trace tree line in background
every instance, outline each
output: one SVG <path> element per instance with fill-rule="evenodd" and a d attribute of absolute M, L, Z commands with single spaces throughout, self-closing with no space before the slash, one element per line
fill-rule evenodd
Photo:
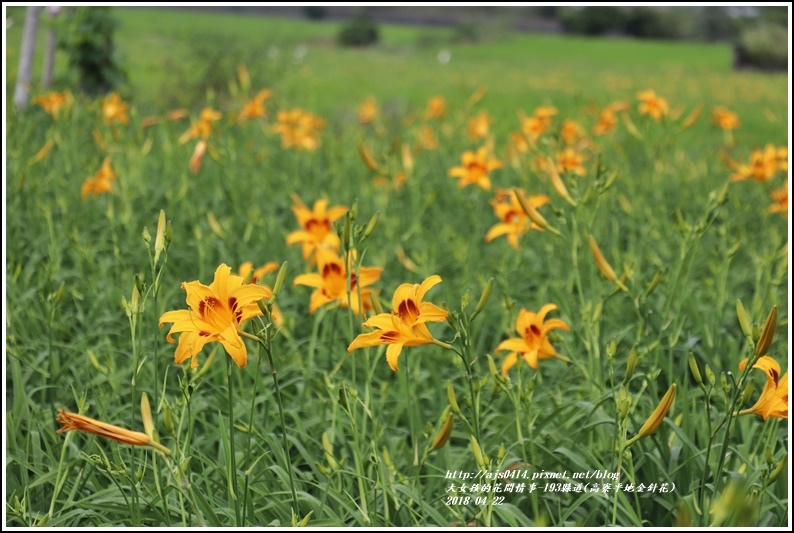
<path fill-rule="evenodd" d="M 523 20 L 532 18 L 555 22 L 561 30 L 567 33 L 591 36 L 611 35 L 653 39 L 670 39 L 712 41 L 733 41 L 735 48 L 735 68 L 786 69 L 788 64 L 788 7 L 737 8 L 733 7 L 683 7 L 663 8 L 643 6 L 635 7 L 600 6 L 578 7 L 540 6 L 524 8 L 505 8 L 493 7 L 457 8 L 449 15 L 456 26 L 455 35 L 458 41 L 478 41 L 481 37 L 482 20 L 497 19 L 510 11 L 512 23 L 519 24 Z M 357 46 L 373 44 L 378 41 L 377 21 L 399 16 L 397 11 L 384 11 L 378 8 L 362 8 L 339 32 L 339 44 Z M 328 7 L 308 6 L 303 8 L 304 17 L 316 20 L 325 19 L 330 13 Z M 429 12 L 432 21 L 438 22 L 438 12 Z M 421 12 L 422 8 L 414 8 L 414 12 Z"/>
<path fill-rule="evenodd" d="M 543 6 L 522 8 L 486 7 L 460 7 L 453 10 L 435 11 L 430 8 L 360 8 L 354 9 L 317 6 L 301 7 L 303 16 L 313 20 L 323 20 L 332 14 L 352 16 L 340 29 L 337 42 L 344 46 L 363 46 L 376 44 L 379 40 L 378 20 L 406 20 L 393 17 L 410 14 L 414 22 L 423 22 L 422 16 L 427 15 L 425 22 L 441 23 L 447 15 L 447 22 L 455 24 L 454 42 L 475 42 L 485 38 L 483 28 L 505 16 L 510 9 L 511 24 L 529 19 L 551 21 L 565 32 L 590 36 L 621 35 L 639 38 L 732 41 L 734 45 L 734 67 L 785 71 L 788 67 L 788 7 L 745 8 L 744 16 L 737 16 L 724 7 L 665 8 L 600 6 L 578 7 Z M 49 16 L 42 23 L 48 31 L 43 78 L 46 87 L 52 77 L 52 58 L 56 46 L 68 56 L 70 84 L 89 94 L 101 94 L 124 84 L 126 76 L 114 53 L 113 33 L 117 23 L 109 7 L 73 7 L 61 9 L 48 9 Z M 28 7 L 15 92 L 15 103 L 22 108 L 28 103 L 32 61 L 41 7 Z M 349 9 L 343 13 L 334 10 Z"/>

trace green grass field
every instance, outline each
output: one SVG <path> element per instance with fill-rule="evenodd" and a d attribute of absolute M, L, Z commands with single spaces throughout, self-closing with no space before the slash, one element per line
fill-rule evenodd
<path fill-rule="evenodd" d="M 340 24 L 150 8 L 113 8 L 120 23 L 115 40 L 130 77 L 121 97 L 129 104 L 129 124 L 103 121 L 102 97 L 86 98 L 69 86 L 65 57 L 57 55 L 55 90 L 74 92 L 74 103 L 53 118 L 39 104 L 6 117 L 6 526 L 464 526 L 786 526 L 788 519 L 788 225 L 779 211 L 787 182 L 787 76 L 730 71 L 730 46 L 513 34 L 489 27 L 477 44 L 455 44 L 452 29 L 382 26 L 382 44 L 370 49 L 342 49 L 334 43 Z M 196 280 L 209 287 L 222 263 L 235 273 L 243 262 L 287 264 L 276 302 L 247 307 L 240 330 L 228 297 L 247 303 L 264 289 L 213 286 L 196 296 Z M 333 252 L 319 252 L 320 269 L 286 240 L 302 226 L 293 211 L 296 196 L 310 208 L 319 200 L 353 209 L 331 221 Z M 540 232 L 516 206 L 505 222 L 524 224 L 516 249 L 503 237 L 484 239 L 499 221 L 492 204 L 510 202 L 512 187 L 549 198 L 538 210 L 549 226 Z M 481 146 L 503 165 L 488 172 L 492 187 L 462 186 L 448 172 Z M 278 113 L 299 107 L 325 120 L 314 134 L 289 128 L 310 150 L 285 146 Z M 57 432 L 59 408 L 140 433 L 109 430 L 117 442 L 86 431 Z M 11 102 L 23 22 L 23 9 L 9 8 L 6 96 Z M 188 361 L 176 365 L 177 344 L 167 343 L 169 311 L 187 309 L 197 311 L 173 330 L 176 342 L 209 342 Z M 382 330 L 405 344 L 392 371 L 385 342 L 347 352 L 358 336 Z M 636 93 L 650 88 L 670 103 L 661 121 L 640 113 Z M 517 336 L 539 357 L 534 368 L 522 358 L 503 376 L 509 351 L 496 348 Z M 223 112 L 207 137 L 180 141 L 205 106 Z M 237 121 L 242 107 L 261 89 L 270 89 L 266 117 Z M 540 159 L 559 163 L 566 146 L 582 157 L 582 177 L 561 165 L 559 183 Z M 299 283 L 324 273 L 331 302 L 311 312 L 314 288 Z M 424 295 L 392 299 L 401 284 L 420 284 L 434 275 L 442 280 Z M 715 105 L 736 113 L 741 125 L 728 133 L 711 121 Z M 534 140 L 527 128 L 540 105 L 557 109 Z M 375 307 L 361 318 L 346 307 L 371 288 Z M 484 110 L 491 121 L 485 139 L 469 136 L 470 120 Z M 357 108 L 368 97 L 376 99 L 377 117 L 362 125 Z M 615 101 L 612 130 L 598 136 L 593 128 Z M 435 95 L 446 99 L 447 115 L 431 118 L 425 110 Z M 247 365 L 239 369 L 228 352 L 239 354 L 240 342 L 247 348 Z M 95 177 L 108 157 L 116 178 Z M 81 196 L 86 181 L 111 190 Z M 166 113 L 184 107 L 190 119 L 168 120 Z M 580 126 L 567 145 L 564 119 Z M 528 317 L 548 304 L 557 306 L 544 319 Z M 144 392 L 151 406 L 152 426 L 141 407 Z M 383 269 L 370 287 L 367 267 Z M 759 368 L 739 367 L 744 358 L 758 360 Z M 157 227 L 163 210 L 170 239 Z M 276 270 L 260 281 L 274 287 Z M 375 159 L 367 168 L 359 149 Z M 321 236 L 322 224 L 303 229 Z M 596 260 L 591 238 L 605 258 Z"/>

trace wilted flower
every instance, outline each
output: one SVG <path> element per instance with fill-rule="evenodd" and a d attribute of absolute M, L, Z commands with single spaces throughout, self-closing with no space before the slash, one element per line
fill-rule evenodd
<path fill-rule="evenodd" d="M 196 145 L 189 161 L 189 168 L 194 175 L 198 173 L 202 165 L 203 159 L 208 147 L 206 140 L 199 140 Z"/>
<path fill-rule="evenodd" d="M 180 120 L 189 116 L 188 110 L 183 108 L 179 108 L 168 112 L 166 116 L 167 116 L 168 120 L 173 121 Z"/>
<path fill-rule="evenodd" d="M 448 175 L 451 177 L 460 178 L 458 186 L 462 188 L 470 184 L 476 184 L 486 190 L 490 190 L 491 184 L 489 176 L 489 172 L 502 167 L 502 162 L 498 160 L 489 158 L 487 147 L 481 147 L 475 152 L 465 150 L 461 157 L 462 166 L 454 167 L 449 170 Z"/>
<path fill-rule="evenodd" d="M 559 355 L 551 344 L 547 335 L 549 331 L 556 329 L 570 330 L 569 326 L 560 319 L 553 319 L 545 320 L 546 314 L 559 308 L 554 304 L 546 304 L 537 313 L 522 309 L 519 313 L 515 325 L 520 337 L 507 339 L 499 344 L 495 351 L 497 352 L 505 350 L 509 351 L 502 365 L 502 375 L 507 375 L 508 371 L 513 367 L 521 356 L 530 367 L 536 369 L 538 359 L 556 357 L 567 360 Z"/>
<path fill-rule="evenodd" d="M 159 323 L 160 328 L 169 321 L 173 324 L 167 336 L 168 342 L 175 342 L 171 334 L 180 333 L 179 343 L 175 353 L 175 363 L 180 364 L 190 357 L 192 367 L 196 367 L 198 363 L 196 356 L 208 342 L 219 341 L 241 369 L 247 362 L 247 349 L 241 337 L 242 322 L 263 314 L 256 302 L 271 298 L 272 292 L 268 287 L 251 284 L 244 284 L 241 276 L 231 274 L 231 268 L 222 263 L 216 270 L 213 282 L 209 286 L 203 285 L 199 281 L 183 282 L 182 287 L 187 293 L 186 301 L 190 309 L 165 312 L 160 318 Z"/>
<path fill-rule="evenodd" d="M 58 409 L 57 421 L 63 426 L 55 432 L 58 433 L 63 433 L 75 430 L 97 435 L 102 437 L 111 439 L 125 444 L 141 446 L 150 446 L 154 447 L 159 451 L 167 455 L 171 453 L 169 449 L 155 441 L 147 434 L 130 430 L 81 415 L 75 413 L 67 412 L 63 409 Z"/>

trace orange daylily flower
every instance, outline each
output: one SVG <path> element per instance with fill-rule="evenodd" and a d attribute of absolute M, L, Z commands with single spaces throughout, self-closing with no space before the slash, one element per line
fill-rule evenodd
<path fill-rule="evenodd" d="M 498 160 L 488 158 L 487 147 L 481 147 L 475 152 L 465 150 L 461 157 L 462 166 L 454 167 L 449 170 L 448 174 L 450 177 L 461 178 L 457 185 L 462 188 L 470 184 L 476 184 L 486 190 L 491 189 L 491 183 L 488 174 L 491 171 L 502 167 L 502 162 Z"/>
<path fill-rule="evenodd" d="M 426 119 L 431 119 L 436 118 L 440 119 L 445 117 L 447 112 L 447 103 L 445 99 L 441 96 L 437 96 L 429 99 L 427 109 L 425 115 Z"/>
<path fill-rule="evenodd" d="M 168 120 L 173 121 L 179 120 L 185 118 L 189 116 L 188 109 L 180 108 L 175 110 L 169 111 L 166 116 L 167 116 Z"/>
<path fill-rule="evenodd" d="M 485 242 L 490 242 L 497 237 L 505 235 L 511 247 L 518 250 L 518 240 L 520 236 L 528 232 L 530 228 L 543 231 L 537 224 L 528 221 L 528 217 L 518 201 L 517 197 L 511 190 L 497 189 L 496 197 L 490 201 L 496 215 L 501 221 L 489 229 L 485 237 Z M 537 208 L 550 203 L 550 199 L 546 194 L 527 196 L 527 201 Z"/>
<path fill-rule="evenodd" d="M 112 192 L 113 188 L 112 182 L 118 177 L 111 167 L 111 158 L 107 157 L 103 162 L 101 169 L 92 177 L 87 178 L 84 182 L 81 189 L 81 196 L 84 200 L 90 193 L 96 198 L 99 194 Z"/>
<path fill-rule="evenodd" d="M 170 455 L 170 450 L 152 439 L 147 434 L 130 430 L 81 415 L 74 413 L 68 412 L 63 409 L 58 409 L 57 422 L 63 426 L 56 431 L 58 434 L 76 430 L 96 435 L 107 438 L 126 444 L 140 446 L 150 446 L 154 447 L 166 455 Z"/>
<path fill-rule="evenodd" d="M 357 111 L 360 124 L 365 125 L 371 124 L 377 117 L 378 111 L 377 103 L 373 97 L 369 97 L 359 105 Z"/>
<path fill-rule="evenodd" d="M 489 126 L 492 121 L 488 116 L 487 111 L 482 111 L 469 120 L 467 131 L 473 141 L 478 141 L 488 136 Z"/>
<path fill-rule="evenodd" d="M 248 119 L 255 118 L 260 118 L 266 116 L 266 111 L 263 103 L 272 96 L 272 91 L 265 89 L 260 91 L 250 100 L 246 103 L 238 116 L 237 122 L 242 122 Z"/>
<path fill-rule="evenodd" d="M 300 243 L 302 247 L 302 255 L 304 260 L 308 260 L 315 250 L 320 247 L 338 251 L 341 245 L 339 238 L 332 228 L 333 222 L 342 217 L 348 211 L 347 207 L 341 206 L 327 207 L 328 202 L 324 199 L 317 200 L 312 209 L 308 208 L 297 195 L 292 195 L 293 203 L 292 209 L 302 229 L 289 234 L 286 239 L 286 244 L 291 245 Z"/>
<path fill-rule="evenodd" d="M 431 322 L 441 322 L 447 319 L 448 312 L 431 303 L 422 301 L 424 297 L 430 289 L 442 281 L 441 277 L 437 275 L 432 275 L 419 284 L 403 283 L 395 291 L 392 300 L 392 313 L 398 316 L 402 322 L 408 326 L 413 326 L 420 323 Z"/>
<path fill-rule="evenodd" d="M 529 144 L 525 136 L 520 132 L 512 132 L 509 136 L 509 145 L 516 154 L 521 154 L 526 153 L 529 149 Z"/>
<path fill-rule="evenodd" d="M 275 262 L 271 261 L 255 269 L 251 261 L 246 261 L 241 264 L 237 274 L 245 280 L 252 273 L 250 284 L 258 285 L 260 280 L 266 275 L 279 269 L 279 265 Z M 284 323 L 284 317 L 279 307 L 273 303 L 272 314 L 272 319 L 274 324 L 279 328 L 283 327 Z M 261 284 L 264 287 L 272 291 L 272 289 L 269 285 Z"/>
<path fill-rule="evenodd" d="M 253 262 L 247 261 L 241 264 L 238 270 L 238 275 L 242 277 L 245 280 L 253 269 L 253 274 L 250 283 L 257 284 L 266 274 L 279 270 L 279 265 L 275 262 L 271 261 L 255 269 L 253 267 Z"/>
<path fill-rule="evenodd" d="M 548 127 L 547 123 L 540 119 L 534 116 L 532 117 L 522 117 L 522 131 L 530 141 L 534 143 L 542 135 L 547 131 Z"/>
<path fill-rule="evenodd" d="M 564 119 L 560 128 L 560 137 L 564 142 L 565 144 L 570 145 L 574 144 L 584 137 L 584 131 L 579 123 L 571 119 Z"/>
<path fill-rule="evenodd" d="M 198 173 L 202 165 L 203 159 L 208 147 L 207 141 L 203 140 L 199 140 L 196 145 L 189 161 L 189 168 L 194 175 Z"/>
<path fill-rule="evenodd" d="M 735 165 L 735 171 L 730 178 L 730 182 L 741 181 L 752 178 L 759 182 L 771 180 L 778 169 L 778 160 L 777 151 L 773 145 L 768 144 L 764 150 L 756 149 L 751 153 L 749 164 L 745 165 L 739 164 Z"/>
<path fill-rule="evenodd" d="M 638 107 L 638 110 L 641 115 L 650 115 L 654 120 L 658 121 L 669 112 L 669 105 L 666 99 L 656 95 L 655 91 L 651 90 L 637 92 L 636 96 L 640 103 Z"/>
<path fill-rule="evenodd" d="M 725 130 L 737 129 L 740 125 L 738 117 L 736 114 L 721 106 L 717 106 L 713 108 L 712 115 L 712 120 L 716 125 Z"/>
<path fill-rule="evenodd" d="M 191 358 L 191 367 L 196 367 L 198 363 L 196 356 L 208 342 L 219 341 L 240 368 L 247 364 L 247 349 L 241 337 L 242 322 L 263 314 L 257 304 L 258 300 L 269 299 L 273 292 L 268 288 L 260 285 L 244 284 L 241 276 L 233 275 L 229 266 L 221 264 L 216 270 L 213 282 L 208 286 L 202 284 L 198 281 L 182 282 L 182 288 L 187 292 L 186 301 L 190 309 L 165 312 L 160 318 L 159 326 L 172 321 L 172 326 L 166 337 L 169 343 L 173 343 L 172 333 L 181 333 L 175 355 L 175 364 L 182 364 L 186 359 Z"/>
<path fill-rule="evenodd" d="M 148 128 L 158 124 L 161 119 L 156 115 L 144 117 L 140 123 L 142 129 Z"/>
<path fill-rule="evenodd" d="M 778 169 L 784 172 L 788 172 L 788 148 L 785 146 L 778 148 L 776 152 L 778 167 Z"/>
<path fill-rule="evenodd" d="M 787 179 L 780 188 L 773 190 L 769 193 L 774 203 L 768 208 L 768 212 L 774 213 L 776 212 L 782 214 L 780 215 L 787 219 L 788 209 L 788 199 L 789 195 L 788 186 L 788 181 Z"/>
<path fill-rule="evenodd" d="M 57 118 L 62 108 L 67 109 L 72 105 L 73 98 L 70 92 L 66 91 L 64 92 L 50 92 L 41 96 L 34 97 L 32 101 L 36 104 L 40 105 L 44 110 L 54 118 Z"/>
<path fill-rule="evenodd" d="M 418 128 L 417 135 L 419 139 L 420 146 L 424 149 L 431 150 L 435 150 L 439 148 L 439 143 L 435 134 L 433 130 L 429 125 L 423 125 Z"/>
<path fill-rule="evenodd" d="M 557 170 L 561 173 L 568 171 L 576 174 L 579 176 L 584 176 L 586 171 L 582 164 L 584 157 L 572 148 L 568 147 L 563 152 L 557 152 Z"/>
<path fill-rule="evenodd" d="M 553 116 L 557 115 L 558 111 L 556 107 L 552 106 L 539 106 L 534 110 L 533 116 L 544 124 L 546 128 L 550 127 L 552 118 Z"/>
<path fill-rule="evenodd" d="M 555 357 L 568 360 L 557 353 L 547 337 L 548 332 L 554 329 L 570 330 L 569 326 L 560 319 L 553 319 L 545 320 L 546 314 L 559 308 L 554 304 L 546 304 L 537 313 L 528 311 L 524 308 L 520 311 L 516 321 L 516 329 L 520 336 L 519 338 L 510 338 L 500 343 L 496 348 L 496 352 L 506 350 L 510 352 L 506 357 L 502 366 L 502 375 L 507 375 L 508 371 L 518 362 L 518 356 L 522 357 L 529 366 L 536 369 L 538 359 Z"/>
<path fill-rule="evenodd" d="M 779 418 L 788 418 L 788 372 L 780 377 L 781 370 L 779 364 L 769 356 L 761 356 L 753 367 L 764 372 L 767 377 L 767 382 L 756 404 L 751 408 L 740 411 L 738 415 L 751 414 L 757 414 L 766 420 L 770 417 Z M 745 359 L 739 363 L 739 370 L 744 370 L 749 359 Z"/>
<path fill-rule="evenodd" d="M 437 275 L 432 275 L 420 284 L 401 284 L 393 295 L 391 313 L 385 313 L 374 316 L 365 322 L 363 326 L 376 330 L 358 335 L 348 347 L 348 353 L 360 348 L 375 346 L 385 344 L 389 345 L 386 352 L 387 362 L 392 370 L 398 371 L 398 358 L 404 346 L 416 346 L 433 343 L 442 344 L 433 338 L 426 326 L 426 322 L 441 322 L 447 319 L 448 312 L 431 303 L 422 301 L 428 291 L 443 280 Z"/>
<path fill-rule="evenodd" d="M 347 278 L 348 270 L 345 266 L 345 261 L 332 251 L 318 249 L 316 256 L 319 272 L 299 275 L 294 279 L 294 286 L 303 285 L 315 288 L 310 300 L 310 313 L 314 313 L 319 307 L 336 301 L 343 308 L 348 308 L 348 302 L 353 313 L 361 315 L 366 311 L 373 309 L 371 291 L 368 287 L 379 280 L 383 267 L 360 267 L 358 276 L 352 269 L 353 258 L 351 254 L 348 264 L 350 270 L 350 291 L 347 290 Z"/>
<path fill-rule="evenodd" d="M 189 129 L 179 138 L 179 143 L 182 144 L 193 138 L 200 138 L 203 140 L 207 140 L 212 132 L 212 123 L 221 119 L 222 115 L 220 111 L 216 111 L 209 107 L 205 107 L 201 112 L 199 119 L 193 123 Z"/>
<path fill-rule="evenodd" d="M 287 111 L 279 111 L 278 116 L 278 124 L 273 127 L 273 131 L 282 135 L 282 148 L 297 148 L 309 151 L 314 151 L 320 144 L 319 135 L 325 124 L 324 120 L 312 114 L 301 109 L 294 109 Z"/>
<path fill-rule="evenodd" d="M 104 119 L 107 124 L 111 124 L 114 122 L 118 122 L 125 125 L 129 123 L 128 104 L 121 100 L 120 96 L 116 91 L 104 97 L 102 105 L 102 112 Z"/>

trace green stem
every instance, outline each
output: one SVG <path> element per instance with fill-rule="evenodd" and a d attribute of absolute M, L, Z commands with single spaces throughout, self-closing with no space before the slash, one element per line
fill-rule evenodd
<path fill-rule="evenodd" d="M 262 356 L 262 344 L 259 343 L 257 370 L 255 374 L 255 379 L 253 393 L 251 396 L 251 401 L 249 415 L 249 425 L 247 435 L 246 452 L 245 457 L 250 458 L 251 443 L 253 430 L 253 423 L 255 406 L 258 390 L 258 386 Z M 246 503 L 248 495 L 248 475 L 246 475 L 246 482 L 243 494 L 243 510 L 242 523 L 244 524 L 246 520 L 246 516 L 248 507 Z"/>
<path fill-rule="evenodd" d="M 229 422 L 230 458 L 230 463 L 228 466 L 230 470 L 229 478 L 231 482 L 229 489 L 229 504 L 234 507 L 235 515 L 235 526 L 239 526 L 241 521 L 239 507 L 237 503 L 238 485 L 237 480 L 236 457 L 234 431 L 234 417 L 233 376 L 233 362 L 231 357 L 227 357 L 228 396 Z"/>
<path fill-rule="evenodd" d="M 701 513 L 699 517 L 698 522 L 701 527 L 703 526 L 703 519 L 705 515 L 706 482 L 709 469 L 709 464 L 711 449 L 713 445 L 713 439 L 712 426 L 710 414 L 711 414 L 710 393 L 706 393 L 705 397 L 707 409 L 706 412 L 708 428 L 708 441 L 703 471 L 700 488 L 700 509 Z"/>
<path fill-rule="evenodd" d="M 289 476 L 290 486 L 293 503 L 293 513 L 297 516 L 300 510 L 296 492 L 292 467 L 288 454 L 288 443 L 286 435 L 287 428 L 284 416 L 283 405 L 277 375 L 277 370 L 274 363 L 272 355 L 272 350 L 270 345 L 271 339 L 268 333 L 267 342 L 263 346 L 268 357 L 271 373 L 273 379 L 282 431 L 282 443 L 284 456 L 285 466 Z M 261 344 L 262 339 L 258 339 Z"/>

